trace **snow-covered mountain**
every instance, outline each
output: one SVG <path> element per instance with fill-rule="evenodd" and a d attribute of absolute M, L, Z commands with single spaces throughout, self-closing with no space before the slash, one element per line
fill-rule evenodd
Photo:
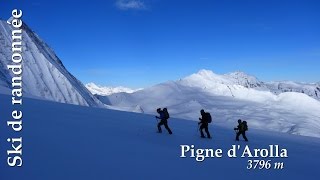
<path fill-rule="evenodd" d="M 296 92 L 305 94 L 316 99 L 320 101 L 320 83 L 300 83 L 289 81 L 282 81 L 280 82 L 270 82 L 266 83 L 267 86 L 270 91 L 276 94 L 279 94 L 285 92 Z"/>
<path fill-rule="evenodd" d="M 51 48 L 44 42 L 25 24 L 23 26 L 22 42 L 23 48 L 23 90 L 26 94 L 54 101 L 65 103 L 87 106 L 102 106 L 102 103 L 93 96 L 85 87 L 82 83 L 71 74 L 67 70 Z M 11 36 L 12 26 L 7 24 L 6 21 L 0 20 L 0 50 L 1 48 L 0 57 L 0 86 L 7 87 L 11 87 L 11 80 L 12 74 L 7 69 L 7 64 L 10 64 L 12 54 L 11 47 L 12 40 Z"/>
<path fill-rule="evenodd" d="M 126 93 L 119 93 L 108 96 L 97 96 L 101 101 L 110 106 L 127 111 L 131 109 L 135 112 L 138 106 L 141 110 L 141 112 L 153 114 L 158 107 L 168 107 L 172 117 L 177 117 L 187 119 L 198 120 L 200 109 L 204 109 L 212 113 L 215 123 L 220 124 L 234 124 L 235 121 L 240 118 L 247 120 L 252 128 L 264 129 L 302 135 L 320 137 L 320 101 L 310 97 L 303 93 L 291 92 L 287 92 L 276 94 L 270 91 L 267 84 L 261 82 L 256 78 L 240 72 L 222 75 L 215 74 L 211 71 L 206 70 L 202 70 L 178 81 L 172 81 L 156 85 L 130 94 Z"/>
<path fill-rule="evenodd" d="M 98 85 L 97 85 L 94 83 L 89 83 L 85 85 L 88 90 L 93 94 L 95 94 L 105 96 L 117 93 L 125 92 L 126 93 L 132 93 L 142 89 L 133 89 L 120 86 L 118 87 L 109 87 Z"/>

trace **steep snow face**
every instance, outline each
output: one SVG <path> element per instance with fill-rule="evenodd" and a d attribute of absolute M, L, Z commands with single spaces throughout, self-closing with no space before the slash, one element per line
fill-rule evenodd
<path fill-rule="evenodd" d="M 22 37 L 23 45 L 23 89 L 25 93 L 46 99 L 59 102 L 87 106 L 102 106 L 102 103 L 97 100 L 85 87 L 81 82 L 68 72 L 60 60 L 49 46 L 38 37 L 28 26 L 24 24 Z M 0 57 L 0 86 L 11 87 L 11 80 L 12 74 L 7 70 L 6 66 L 11 63 L 11 58 L 12 54 L 11 47 L 11 33 L 12 27 L 7 24 L 6 22 L 1 20 L 0 23 L 0 50 L 1 48 Z"/>
<path fill-rule="evenodd" d="M 193 120 L 197 120 L 200 115 L 199 110 L 204 109 L 212 113 L 214 123 L 227 126 L 234 125 L 239 118 L 249 121 L 250 128 L 254 128 L 288 133 L 309 136 L 320 137 L 320 102 L 302 93 L 290 92 L 282 93 L 278 95 L 271 93 L 268 89 L 264 90 L 265 85 L 254 78 L 246 77 L 244 81 L 238 77 L 244 77 L 244 74 L 237 74 L 217 75 L 209 71 L 204 70 L 178 81 L 172 81 L 156 85 L 131 94 L 123 93 L 113 94 L 109 96 L 99 96 L 99 99 L 107 105 L 123 110 L 137 112 L 137 107 L 141 108 L 141 112 L 152 114 L 155 113 L 155 109 L 159 107 L 168 107 L 172 117 L 176 117 Z M 246 83 L 247 87 L 239 84 Z M 250 87 L 258 87 L 256 88 L 248 88 Z"/>
<path fill-rule="evenodd" d="M 142 89 L 132 89 L 120 86 L 118 87 L 108 87 L 97 85 L 93 83 L 89 83 L 85 85 L 88 90 L 93 94 L 102 95 L 104 96 L 113 94 L 118 93 L 124 92 L 127 93 L 132 93 Z"/>
<path fill-rule="evenodd" d="M 270 91 L 276 94 L 279 94 L 285 92 L 297 92 L 302 93 L 314 98 L 315 99 L 320 100 L 320 84 L 318 83 L 298 83 L 290 81 L 284 81 L 280 82 L 270 82 L 266 83 L 267 87 L 271 90 Z"/>

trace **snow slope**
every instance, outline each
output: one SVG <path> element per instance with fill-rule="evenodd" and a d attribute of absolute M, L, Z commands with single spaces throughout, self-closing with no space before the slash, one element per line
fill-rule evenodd
<path fill-rule="evenodd" d="M 44 42 L 25 24 L 23 26 L 23 34 L 22 38 L 23 44 L 23 87 L 24 93 L 50 100 L 59 102 L 87 106 L 102 106 L 102 104 L 86 89 L 84 85 L 71 74 L 66 69 L 60 60 L 49 46 Z M 6 66 L 10 64 L 12 54 L 11 47 L 11 36 L 12 26 L 8 25 L 4 20 L 0 20 L 0 50 L 1 48 L 0 57 L 0 86 L 5 87 L 11 87 L 11 80 L 12 74 L 8 71 Z"/>
<path fill-rule="evenodd" d="M 209 127 L 213 135 L 213 140 L 199 139 L 196 122 L 176 119 L 170 119 L 169 123 L 174 133 L 173 135 L 155 133 L 155 120 L 153 115 L 148 115 L 116 111 L 105 109 L 70 105 L 32 99 L 25 99 L 23 109 L 24 113 L 23 130 L 23 157 L 24 163 L 22 168 L 9 168 L 6 164 L 5 150 L 9 149 L 10 144 L 6 142 L 6 137 L 14 137 L 19 135 L 10 132 L 4 121 L 0 127 L 1 154 L 0 159 L 0 179 L 18 180 L 22 179 L 43 180 L 82 180 L 95 179 L 118 180 L 136 180 L 145 179 L 160 180 L 164 179 L 169 180 L 183 179 L 187 180 L 202 179 L 222 179 L 226 180 L 239 179 L 257 179 L 261 180 L 280 179 L 303 179 L 314 180 L 318 179 L 318 159 L 320 151 L 320 140 L 316 138 L 298 136 L 258 130 L 251 128 L 248 132 L 249 144 L 243 141 L 235 142 L 234 137 L 233 126 L 223 127 L 215 124 Z M 284 159 L 266 158 L 264 160 L 284 162 L 284 170 L 246 170 L 248 158 L 241 158 L 231 159 L 224 154 L 223 158 L 219 159 L 214 158 L 208 159 L 201 163 L 197 162 L 192 158 L 179 159 L 181 144 L 192 145 L 203 148 L 221 148 L 225 152 L 234 144 L 244 145 L 248 144 L 251 148 L 265 148 L 272 144 L 287 149 L 289 157 Z M 0 94 L 1 119 L 10 119 L 11 113 L 10 96 Z"/>
<path fill-rule="evenodd" d="M 132 89 L 120 86 L 118 87 L 107 87 L 99 85 L 97 85 L 93 83 L 89 83 L 85 85 L 88 90 L 93 94 L 95 94 L 105 96 L 117 93 L 125 92 L 126 93 L 132 93 L 143 89 Z"/>
<path fill-rule="evenodd" d="M 102 102 L 112 107 L 126 111 L 131 110 L 137 112 L 135 107 L 139 106 L 142 112 L 150 114 L 154 113 L 156 108 L 161 107 L 168 107 L 172 116 L 187 119 L 198 120 L 200 109 L 204 109 L 212 113 L 214 119 L 214 123 L 229 125 L 240 118 L 248 121 L 249 125 L 254 128 L 308 136 L 320 137 L 320 102 L 302 93 L 291 92 L 287 92 L 277 95 L 267 90 L 266 86 L 255 78 L 238 72 L 224 75 L 217 75 L 208 70 L 203 70 L 198 73 L 192 75 L 178 81 L 172 81 L 156 85 L 131 94 L 123 93 L 113 94 L 109 96 L 97 96 Z"/>

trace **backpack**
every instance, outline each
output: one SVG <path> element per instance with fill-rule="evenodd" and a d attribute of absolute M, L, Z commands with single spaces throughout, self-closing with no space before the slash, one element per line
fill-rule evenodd
<path fill-rule="evenodd" d="M 249 131 L 248 130 L 247 122 L 245 121 L 242 122 L 243 126 L 243 130 L 245 131 Z"/>
<path fill-rule="evenodd" d="M 206 119 L 208 123 L 211 123 L 212 122 L 212 118 L 210 113 L 206 113 Z"/>
<path fill-rule="evenodd" d="M 166 108 L 164 108 L 163 111 L 164 117 L 165 119 L 169 119 L 170 117 L 168 112 Z"/>

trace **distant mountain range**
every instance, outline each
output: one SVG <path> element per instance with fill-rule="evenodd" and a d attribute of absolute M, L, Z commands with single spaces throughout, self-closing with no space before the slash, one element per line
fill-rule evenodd
<path fill-rule="evenodd" d="M 109 107 L 120 110 L 127 111 L 155 114 L 155 109 L 159 107 L 167 107 L 172 117 L 176 117 L 193 120 L 198 120 L 200 108 L 212 113 L 215 124 L 226 125 L 234 124 L 239 118 L 247 120 L 252 128 L 277 131 L 295 134 L 320 137 L 320 106 L 318 84 L 310 84 L 282 82 L 263 83 L 253 76 L 248 75 L 242 72 L 237 72 L 221 75 L 216 74 L 209 70 L 200 70 L 199 72 L 179 80 L 166 82 L 131 93 L 122 92 L 104 96 L 96 94 L 97 98 Z"/>
<path fill-rule="evenodd" d="M 226 85 L 227 91 L 217 93 L 223 95 L 228 95 L 234 96 L 229 86 L 238 85 L 242 86 L 246 88 L 251 88 L 257 90 L 265 91 L 269 91 L 274 94 L 278 95 L 285 92 L 293 92 L 302 93 L 307 95 L 317 100 L 320 100 L 320 83 L 301 83 L 290 81 L 284 81 L 264 82 L 260 81 L 255 77 L 239 71 L 227 74 L 222 75 L 218 75 L 209 70 L 200 70 L 199 72 L 190 76 L 180 81 L 190 86 L 197 86 L 205 88 L 210 87 L 217 83 L 220 83 Z M 120 86 L 121 87 L 110 87 L 97 85 L 93 83 L 89 83 L 85 85 L 89 91 L 95 95 L 107 96 L 118 93 L 133 93 L 143 89 L 132 89 Z M 200 77 L 201 81 L 197 81 Z"/>
<path fill-rule="evenodd" d="M 120 86 L 118 87 L 109 87 L 98 85 L 97 85 L 94 83 L 89 83 L 85 85 L 88 90 L 93 94 L 104 95 L 109 95 L 117 93 L 125 92 L 126 93 L 132 93 L 143 89 L 133 89 Z"/>

